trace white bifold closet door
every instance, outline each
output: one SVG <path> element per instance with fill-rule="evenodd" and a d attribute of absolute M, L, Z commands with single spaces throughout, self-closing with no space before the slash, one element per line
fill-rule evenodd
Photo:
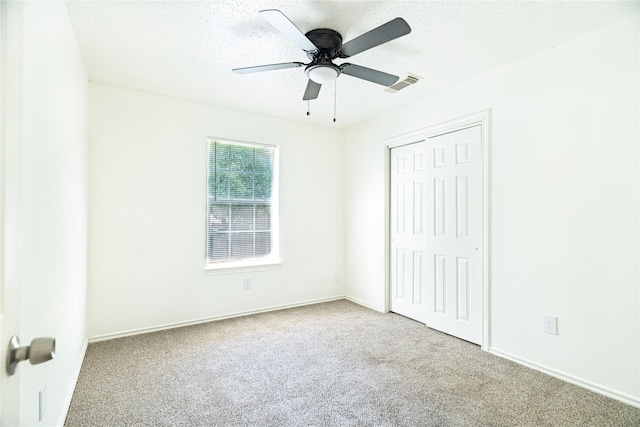
<path fill-rule="evenodd" d="M 482 224 L 483 204 L 481 126 L 476 126 L 433 137 L 421 142 L 392 148 L 391 156 L 391 311 L 424 323 L 428 326 L 480 345 L 482 337 Z"/>

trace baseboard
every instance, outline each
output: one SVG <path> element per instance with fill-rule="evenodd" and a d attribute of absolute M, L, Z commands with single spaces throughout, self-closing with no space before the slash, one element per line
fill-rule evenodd
<path fill-rule="evenodd" d="M 516 356 L 495 348 L 490 347 L 488 351 L 495 355 L 528 367 L 564 381 L 578 386 L 637 408 L 640 408 L 640 398 L 625 394 L 574 376 L 557 370 Z"/>
<path fill-rule="evenodd" d="M 67 392 L 60 417 L 56 426 L 63 427 L 69 410 L 75 389 L 80 373 L 86 353 L 88 346 L 88 340 L 85 340 L 77 361 L 71 380 L 71 383 Z"/>
<path fill-rule="evenodd" d="M 384 310 L 383 310 L 379 307 L 368 303 L 353 297 L 349 296 L 344 296 L 344 300 L 345 299 L 354 303 L 370 309 L 379 312 L 384 313 Z"/>
<path fill-rule="evenodd" d="M 89 343 L 102 341 L 130 336 L 165 330 L 205 323 L 256 314 L 315 304 L 345 299 L 343 295 L 304 301 L 295 303 L 266 307 L 260 309 L 229 313 L 222 315 L 196 319 L 188 321 L 165 324 L 152 327 L 142 328 L 129 330 L 116 333 L 97 335 L 89 338 Z"/>

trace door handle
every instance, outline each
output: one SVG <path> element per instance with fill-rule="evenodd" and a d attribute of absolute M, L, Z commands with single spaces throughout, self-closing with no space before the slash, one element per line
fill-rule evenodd
<path fill-rule="evenodd" d="M 55 338 L 47 337 L 34 338 L 29 346 L 20 346 L 19 338 L 17 336 L 13 336 L 10 341 L 7 357 L 7 371 L 9 375 L 13 375 L 19 362 L 24 361 L 28 359 L 32 365 L 43 363 L 54 358 L 56 345 Z"/>

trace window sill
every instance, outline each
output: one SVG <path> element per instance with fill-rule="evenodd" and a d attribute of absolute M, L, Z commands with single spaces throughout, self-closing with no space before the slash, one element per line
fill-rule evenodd
<path fill-rule="evenodd" d="M 239 272 L 250 271 L 273 270 L 279 268 L 282 263 L 281 259 L 277 258 L 270 258 L 268 259 L 258 259 L 254 260 L 238 261 L 214 263 L 207 263 L 205 266 L 206 275 L 225 274 Z"/>

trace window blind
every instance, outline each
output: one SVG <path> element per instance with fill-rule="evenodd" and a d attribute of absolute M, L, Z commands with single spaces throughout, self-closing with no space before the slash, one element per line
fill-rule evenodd
<path fill-rule="evenodd" d="M 209 262 L 234 261 L 268 256 L 272 251 L 272 205 L 274 147 L 217 140 L 208 140 L 208 167 L 207 204 L 208 220 L 207 243 L 207 258 Z"/>

